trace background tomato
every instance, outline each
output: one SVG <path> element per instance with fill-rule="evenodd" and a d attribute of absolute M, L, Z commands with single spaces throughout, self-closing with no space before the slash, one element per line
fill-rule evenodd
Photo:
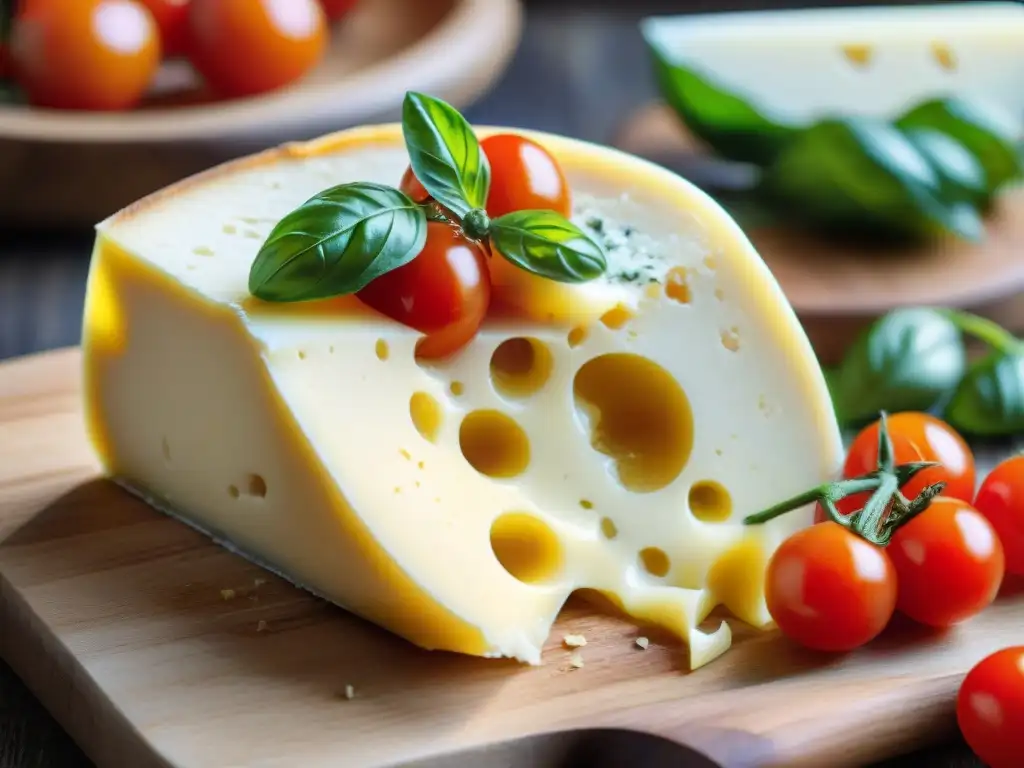
<path fill-rule="evenodd" d="M 159 65 L 161 50 L 157 28 L 150 13 L 134 0 L 34 0 L 20 10 L 12 31 L 10 52 L 17 79 L 32 104 L 43 107 L 96 110 L 119 110 L 134 106 L 141 98 Z"/>
<path fill-rule="evenodd" d="M 956 708 L 958 724 L 968 745 L 989 768 L 1019 768 L 1024 758 L 1024 645 L 998 651 L 979 662 L 966 676 L 959 689 Z"/>
<path fill-rule="evenodd" d="M 982 483 L 973 505 L 991 522 L 1001 541 L 1005 552 L 1007 572 L 1024 576 L 1024 456 L 1015 456 L 1004 461 L 992 470 Z"/>
<path fill-rule="evenodd" d="M 965 501 L 940 496 L 933 500 L 926 510 L 896 531 L 887 551 L 897 573 L 898 590 L 897 609 L 917 621 L 930 626 L 943 627 L 958 623 L 978 613 L 992 602 L 998 591 L 1004 575 L 1004 553 L 996 531 L 984 516 Z"/>
<path fill-rule="evenodd" d="M 341 18 L 354 8 L 359 0 L 319 0 L 328 19 L 333 21 Z"/>
<path fill-rule="evenodd" d="M 357 294 L 363 302 L 389 317 L 426 334 L 417 345 L 417 356 L 429 359 L 445 357 L 458 350 L 473 338 L 485 317 L 490 301 L 490 284 L 485 255 L 481 247 L 463 237 L 457 229 L 445 223 L 428 222 L 427 240 L 423 251 L 409 263 L 376 279 Z"/>
<path fill-rule="evenodd" d="M 769 612 L 783 633 L 805 646 L 822 651 L 848 651 L 867 643 L 883 630 L 894 613 L 897 596 L 896 574 L 886 552 L 833 522 L 824 522 L 799 531 L 783 542 L 770 560 L 766 576 L 766 598 Z"/>
<path fill-rule="evenodd" d="M 188 36 L 188 11 L 189 0 L 139 0 L 151 13 L 159 30 L 161 41 L 161 45 L 164 56 L 176 56 L 185 53 Z"/>
<path fill-rule="evenodd" d="M 212 90 L 224 96 L 234 97 L 249 96 L 282 87 L 299 79 L 320 61 L 327 44 L 326 18 L 317 0 L 191 0 L 189 7 L 189 56 Z"/>
<path fill-rule="evenodd" d="M 496 134 L 481 140 L 481 146 L 491 166 L 491 182 L 486 208 L 489 215 L 493 218 L 519 210 L 552 210 L 568 218 L 571 212 L 571 202 L 568 184 L 557 161 L 545 148 L 530 139 L 514 134 Z"/>

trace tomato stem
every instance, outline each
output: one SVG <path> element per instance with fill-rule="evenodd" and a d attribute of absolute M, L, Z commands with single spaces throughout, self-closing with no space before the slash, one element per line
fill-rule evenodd
<path fill-rule="evenodd" d="M 489 233 L 491 224 L 490 219 L 485 210 L 481 209 L 470 209 L 463 218 L 461 224 L 466 236 L 471 239 L 479 241 L 485 239 Z"/>
<path fill-rule="evenodd" d="M 971 336 L 981 341 L 993 349 L 1003 354 L 1011 354 L 1020 352 L 1023 343 L 1011 333 L 1001 326 L 993 321 L 966 311 L 946 308 L 939 311 L 945 316 L 962 332 Z"/>

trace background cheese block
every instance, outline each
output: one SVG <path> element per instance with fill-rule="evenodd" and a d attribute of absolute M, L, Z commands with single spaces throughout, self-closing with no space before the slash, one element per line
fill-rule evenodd
<path fill-rule="evenodd" d="M 743 516 L 834 475 L 841 463 L 841 441 L 821 372 L 783 293 L 739 229 L 711 199 L 671 173 L 620 153 L 553 136 L 530 134 L 558 156 L 575 191 L 576 217 L 583 226 L 600 216 L 610 245 L 608 278 L 555 298 L 587 309 L 545 323 L 507 316 L 492 319 L 468 348 L 448 363 L 425 365 L 415 359 L 416 332 L 376 314 L 351 297 L 305 305 L 269 305 L 246 295 L 248 269 L 270 227 L 286 212 L 325 187 L 359 178 L 395 184 L 407 162 L 398 125 L 350 131 L 230 164 L 152 196 L 100 225 L 89 281 L 84 338 L 87 414 L 94 444 L 109 471 L 129 489 L 305 587 L 426 647 L 536 662 L 553 619 L 575 589 L 602 596 L 635 617 L 662 625 L 689 642 L 693 667 L 705 663 L 729 646 L 729 626 L 697 628 L 717 604 L 758 627 L 769 622 L 761 591 L 765 561 L 784 535 L 811 522 L 810 508 L 754 530 L 738 524 Z M 596 319 L 594 295 L 632 295 L 632 310 L 617 306 Z M 631 264 L 646 276 L 642 280 L 622 271 Z"/>
<path fill-rule="evenodd" d="M 930 97 L 955 96 L 1001 108 L 1016 120 L 1024 117 L 1024 5 L 1014 2 L 966 2 L 944 5 L 808 9 L 651 18 L 643 21 L 644 34 L 672 59 L 710 75 L 718 85 L 747 99 L 773 119 L 800 124 L 810 122 L 832 113 L 892 117 Z"/>

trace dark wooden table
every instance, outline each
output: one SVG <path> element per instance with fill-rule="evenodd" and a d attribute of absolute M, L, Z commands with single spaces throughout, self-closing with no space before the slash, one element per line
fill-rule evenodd
<path fill-rule="evenodd" d="M 466 111 L 470 121 L 541 129 L 607 143 L 623 118 L 655 95 L 644 50 L 635 25 L 642 15 L 703 8 L 754 7 L 765 4 L 752 0 L 734 2 L 662 0 L 528 0 L 524 38 L 511 66 L 493 90 Z M 90 231 L 0 233 L 0 359 L 77 343 L 92 235 Z M 0 661 L 0 768 L 82 768 L 91 765 L 7 666 Z M 976 768 L 980 765 L 952 732 L 950 745 L 885 763 L 886 768 Z"/>

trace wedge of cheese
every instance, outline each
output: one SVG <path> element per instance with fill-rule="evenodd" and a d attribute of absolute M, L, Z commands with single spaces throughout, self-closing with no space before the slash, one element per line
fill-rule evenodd
<path fill-rule="evenodd" d="M 1019 122 L 1024 118 L 1024 4 L 1017 2 L 964 2 L 939 5 L 798 9 L 653 17 L 642 22 L 643 34 L 667 59 L 710 76 L 720 87 L 741 96 L 778 122 L 801 125 L 838 114 L 891 118 L 930 98 L 957 97 L 980 103 Z"/>
<path fill-rule="evenodd" d="M 489 319 L 474 342 L 446 363 L 421 364 L 413 353 L 419 334 L 347 298 L 300 305 L 263 303 L 247 295 L 248 270 L 267 233 L 283 215 L 325 187 L 357 179 L 396 184 L 407 162 L 398 125 L 354 130 L 234 162 L 154 195 L 100 224 L 89 278 L 83 342 L 88 422 L 96 449 L 113 478 L 149 501 L 286 578 L 426 648 L 537 662 L 559 608 L 575 589 L 606 597 L 634 617 L 665 626 L 687 641 L 696 667 L 728 648 L 731 633 L 724 621 L 706 633 L 697 627 L 718 604 L 757 627 L 769 623 L 762 589 L 765 562 L 782 538 L 813 519 L 809 508 L 756 529 L 740 525 L 741 517 L 835 475 L 841 463 L 841 442 L 823 377 L 805 335 L 772 276 L 734 222 L 704 194 L 669 172 L 617 152 L 554 136 L 530 133 L 559 158 L 574 189 L 575 220 L 607 244 L 609 269 L 601 280 L 550 292 L 551 312 L 529 319 L 506 312 Z"/>

